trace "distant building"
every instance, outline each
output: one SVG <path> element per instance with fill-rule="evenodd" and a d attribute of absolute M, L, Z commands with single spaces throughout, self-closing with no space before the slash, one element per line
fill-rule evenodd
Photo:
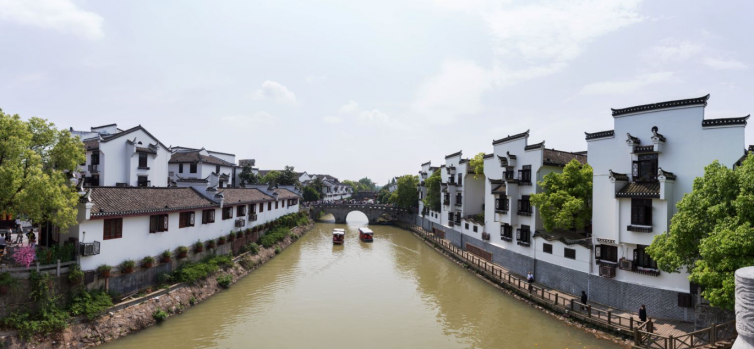
<path fill-rule="evenodd" d="M 231 187 L 237 187 L 240 182 L 238 177 L 242 169 L 235 164 L 235 155 L 233 154 L 210 151 L 203 148 L 199 149 L 180 147 L 171 148 L 172 154 L 169 163 L 169 174 L 172 182 L 177 182 L 183 180 L 207 179 L 212 186 L 216 186 L 220 188 Z"/>

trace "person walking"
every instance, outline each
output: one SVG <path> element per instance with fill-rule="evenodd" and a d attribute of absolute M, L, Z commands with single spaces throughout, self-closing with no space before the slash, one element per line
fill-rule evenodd
<path fill-rule="evenodd" d="M 16 238 L 15 242 L 18 246 L 22 246 L 23 242 L 23 230 L 20 225 L 17 225 L 16 232 Z"/>
<path fill-rule="evenodd" d="M 583 305 L 581 306 L 582 310 L 586 309 L 587 301 L 588 303 L 588 298 L 586 292 L 582 290 L 581 298 L 581 302 Z"/>
<path fill-rule="evenodd" d="M 641 322 L 646 322 L 647 320 L 647 316 L 646 309 L 645 305 L 642 304 L 639 310 L 639 318 Z"/>
<path fill-rule="evenodd" d="M 527 281 L 529 285 L 529 291 L 533 290 L 532 289 L 532 285 L 534 281 L 534 276 L 532 272 L 533 271 L 529 271 L 527 275 Z"/>

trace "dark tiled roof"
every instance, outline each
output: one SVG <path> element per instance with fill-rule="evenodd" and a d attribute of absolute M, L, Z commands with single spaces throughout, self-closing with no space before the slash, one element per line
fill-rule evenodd
<path fill-rule="evenodd" d="M 707 119 L 702 121 L 702 126 L 704 127 L 721 126 L 740 125 L 747 126 L 747 121 L 750 115 L 746 115 L 748 116 L 733 118 Z"/>
<path fill-rule="evenodd" d="M 190 183 L 207 183 L 209 182 L 207 178 L 184 178 L 178 177 L 178 180 L 175 182 Z"/>
<path fill-rule="evenodd" d="M 501 184 L 494 186 L 491 192 L 493 194 L 506 194 L 506 186 L 503 182 L 503 184 Z"/>
<path fill-rule="evenodd" d="M 490 183 L 490 184 L 495 185 L 503 184 L 504 182 L 504 180 L 500 179 L 499 180 L 495 179 L 488 178 L 490 179 L 488 179 Z"/>
<path fill-rule="evenodd" d="M 626 184 L 623 188 L 616 192 L 616 197 L 629 198 L 659 198 L 660 186 L 659 182 L 631 182 Z"/>
<path fill-rule="evenodd" d="M 630 133 L 627 133 L 627 140 L 632 141 L 635 145 L 639 145 L 641 142 L 639 138 L 637 137 L 632 136 Z"/>
<path fill-rule="evenodd" d="M 197 151 L 190 151 L 188 152 L 177 152 L 172 154 L 169 163 L 204 163 L 216 165 L 229 166 L 231 167 L 236 165 L 216 157 L 209 155 L 202 155 Z"/>
<path fill-rule="evenodd" d="M 99 139 L 97 138 L 92 138 L 90 139 L 84 140 L 83 143 L 85 146 L 86 150 L 94 150 L 99 149 Z"/>
<path fill-rule="evenodd" d="M 656 103 L 636 106 L 632 107 L 617 109 L 612 108 L 612 115 L 615 116 L 639 112 L 642 112 L 654 110 L 659 110 L 668 108 L 672 108 L 682 106 L 701 105 L 706 106 L 708 100 L 710 96 L 709 94 L 703 97 L 688 99 L 678 100 Z"/>
<path fill-rule="evenodd" d="M 485 154 L 483 157 L 483 159 L 487 159 L 495 157 L 493 156 L 495 155 L 491 153 L 489 154 Z"/>
<path fill-rule="evenodd" d="M 428 161 L 428 162 L 421 164 L 421 166 L 430 165 L 431 163 L 431 161 Z"/>
<path fill-rule="evenodd" d="M 435 171 L 439 169 L 439 167 L 430 167 L 429 170 L 434 172 Z"/>
<path fill-rule="evenodd" d="M 575 159 L 582 164 L 587 163 L 587 156 L 576 153 L 567 152 L 553 149 L 545 149 L 543 153 L 543 165 L 556 166 L 560 167 L 564 166 L 572 160 Z"/>
<path fill-rule="evenodd" d="M 105 136 L 103 136 L 103 138 L 102 142 L 109 142 L 109 141 L 126 135 L 136 131 L 141 130 L 156 141 L 157 142 L 165 149 L 169 149 L 170 148 L 166 146 L 144 128 L 140 125 L 130 129 L 117 133 Z"/>
<path fill-rule="evenodd" d="M 125 216 L 132 215 L 144 215 L 162 212 L 168 212 L 213 207 L 217 205 L 191 188 L 150 188 L 128 187 L 90 187 L 92 204 L 91 217 Z"/>
<path fill-rule="evenodd" d="M 652 138 L 655 139 L 655 138 L 660 141 L 665 142 L 666 140 L 666 139 L 663 134 L 658 133 L 659 129 L 657 126 L 653 126 L 651 130 L 652 130 L 653 136 Z"/>
<path fill-rule="evenodd" d="M 513 135 L 510 135 L 504 138 L 498 140 L 494 140 L 492 144 L 494 145 L 512 140 L 525 137 L 528 137 L 529 131 L 530 130 L 525 131 L 525 132 Z"/>
<path fill-rule="evenodd" d="M 445 156 L 445 159 L 451 158 L 452 157 L 461 155 L 462 151 L 458 151 L 458 152 Z"/>
<path fill-rule="evenodd" d="M 502 156 L 498 156 L 499 161 L 500 161 L 502 166 L 507 166 L 508 162 L 508 160 L 507 158 Z"/>
<path fill-rule="evenodd" d="M 268 201 L 273 201 L 274 198 L 264 193 L 260 190 L 255 188 L 226 188 L 219 192 L 222 193 L 224 197 L 224 201 L 225 205 L 231 205 L 244 204 Z"/>
<path fill-rule="evenodd" d="M 593 133 L 589 133 L 585 132 L 586 138 L 586 140 L 598 139 L 600 138 L 613 137 L 614 135 L 614 130 L 610 130 L 606 131 L 602 131 Z"/>
<path fill-rule="evenodd" d="M 572 154 L 581 155 L 587 156 L 588 155 L 588 151 L 580 151 L 576 152 L 572 152 L 574 153 Z"/>
<path fill-rule="evenodd" d="M 102 128 L 113 126 L 117 126 L 117 124 L 115 123 L 111 124 L 110 124 L 99 126 L 91 127 L 92 130 Z"/>
<path fill-rule="evenodd" d="M 461 164 L 465 163 L 469 161 L 469 159 L 461 159 L 459 162 L 459 164 Z"/>
<path fill-rule="evenodd" d="M 665 177 L 665 178 L 670 180 L 674 180 L 676 179 L 676 175 L 674 173 L 662 170 L 663 169 L 659 168 L 658 173 L 658 177 L 661 176 Z"/>
<path fill-rule="evenodd" d="M 299 198 L 299 195 L 298 195 L 287 189 L 281 188 L 277 188 L 274 192 L 278 194 L 278 199 L 294 199 Z"/>
<path fill-rule="evenodd" d="M 139 152 L 153 154 L 157 154 L 156 150 L 150 148 L 144 147 L 136 147 L 136 152 Z"/>
<path fill-rule="evenodd" d="M 510 154 L 509 150 L 508 152 L 506 152 L 508 158 L 512 160 L 518 159 L 517 158 L 517 156 L 515 155 Z"/>
<path fill-rule="evenodd" d="M 629 179 L 628 174 L 616 173 L 611 170 L 609 170 L 609 177 L 616 180 L 617 181 L 628 181 Z"/>
<path fill-rule="evenodd" d="M 531 150 L 544 148 L 545 142 L 546 141 L 542 141 L 542 142 L 535 144 L 525 146 L 525 150 Z"/>

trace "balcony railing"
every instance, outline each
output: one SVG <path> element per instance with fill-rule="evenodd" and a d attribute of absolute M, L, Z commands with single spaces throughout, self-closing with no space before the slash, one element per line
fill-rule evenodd
<path fill-rule="evenodd" d="M 645 226 L 629 225 L 627 228 L 628 231 L 636 232 L 641 233 L 653 233 L 652 226 Z"/>
<path fill-rule="evenodd" d="M 100 254 L 100 242 L 96 241 L 89 243 L 79 243 L 79 255 L 82 256 L 89 256 L 96 255 Z"/>
<path fill-rule="evenodd" d="M 512 236 L 508 235 L 501 235 L 501 240 L 511 242 L 512 240 Z"/>

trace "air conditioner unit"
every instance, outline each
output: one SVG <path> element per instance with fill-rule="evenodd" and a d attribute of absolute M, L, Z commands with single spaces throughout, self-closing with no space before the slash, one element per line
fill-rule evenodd
<path fill-rule="evenodd" d="M 235 222 L 235 227 L 240 228 L 245 226 L 245 220 L 243 219 L 237 219 Z"/>
<path fill-rule="evenodd" d="M 605 265 L 601 265 L 599 269 L 599 274 L 601 277 L 610 278 L 614 278 L 615 276 L 615 266 L 606 264 Z"/>
<path fill-rule="evenodd" d="M 624 258 L 622 258 L 619 262 L 619 269 L 623 270 L 627 270 L 630 271 L 634 269 L 634 263 L 632 260 L 628 260 Z"/>
<path fill-rule="evenodd" d="M 100 242 L 96 241 L 89 243 L 80 243 L 79 246 L 79 254 L 82 256 L 87 256 L 98 255 L 100 252 Z"/>

